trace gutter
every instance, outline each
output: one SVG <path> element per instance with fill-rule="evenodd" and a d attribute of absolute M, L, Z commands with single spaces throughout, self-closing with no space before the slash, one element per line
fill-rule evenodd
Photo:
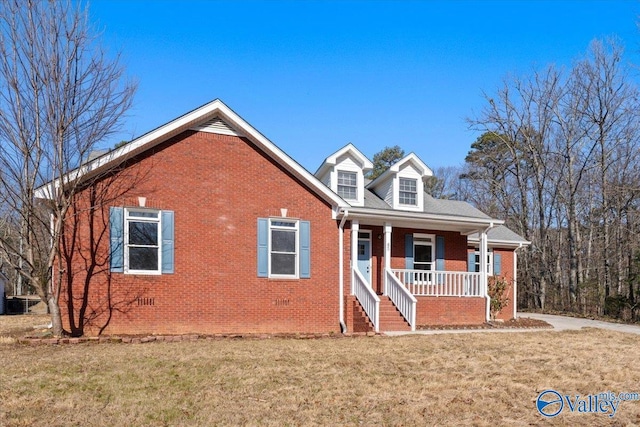
<path fill-rule="evenodd" d="M 491 228 L 504 224 L 504 220 L 499 220 L 488 218 L 478 218 L 449 215 L 444 215 L 432 214 L 421 212 L 408 212 L 392 210 L 383 210 L 364 208 L 354 208 L 351 213 L 361 218 L 368 219 L 375 219 L 379 218 L 386 219 L 401 219 L 419 221 L 429 220 L 435 223 L 441 223 L 445 224 L 456 223 L 463 223 L 471 225 L 487 225 Z"/>
<path fill-rule="evenodd" d="M 347 332 L 347 328 L 344 319 L 344 262 L 343 258 L 344 252 L 344 226 L 349 213 L 347 209 L 341 209 L 339 212 L 341 211 L 343 215 L 339 225 L 339 295 L 339 322 L 341 330 L 341 333 L 346 334 Z"/>

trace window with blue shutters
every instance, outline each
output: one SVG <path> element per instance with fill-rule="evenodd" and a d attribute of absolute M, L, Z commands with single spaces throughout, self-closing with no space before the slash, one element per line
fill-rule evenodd
<path fill-rule="evenodd" d="M 494 265 L 494 254 L 492 250 L 487 251 L 487 271 L 488 275 L 500 275 L 499 267 L 500 268 L 499 260 L 500 262 L 500 255 L 496 254 L 498 265 Z M 470 252 L 468 262 L 468 271 L 473 272 L 480 272 L 480 251 Z"/>
<path fill-rule="evenodd" d="M 174 215 L 172 211 L 164 211 L 140 208 L 131 208 L 111 207 L 110 212 L 110 272 L 123 272 L 127 274 L 169 274 L 174 272 Z"/>
<path fill-rule="evenodd" d="M 257 236 L 257 277 L 281 278 L 292 279 L 310 277 L 310 225 L 309 221 L 303 221 L 286 218 L 259 218 Z"/>

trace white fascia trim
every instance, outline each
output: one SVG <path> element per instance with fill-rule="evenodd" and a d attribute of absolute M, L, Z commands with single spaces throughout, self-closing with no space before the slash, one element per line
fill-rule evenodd
<path fill-rule="evenodd" d="M 364 172 L 368 171 L 373 169 L 373 163 L 361 152 L 351 143 L 348 144 L 326 158 L 324 162 L 320 166 L 314 174 L 314 175 L 318 176 L 324 173 L 329 167 L 337 165 L 337 159 L 341 156 L 349 152 L 351 152 L 354 158 L 355 158 L 363 165 L 361 169 Z"/>
<path fill-rule="evenodd" d="M 437 215 L 422 213 L 380 210 L 373 209 L 352 207 L 349 211 L 350 216 L 362 218 L 373 218 L 378 219 L 383 218 L 391 221 L 395 219 L 405 220 L 430 221 L 437 223 L 444 223 L 449 224 L 453 223 L 476 226 L 482 226 L 492 228 L 495 226 L 504 224 L 504 221 L 494 219 L 468 218 L 446 215 Z"/>
<path fill-rule="evenodd" d="M 418 172 L 421 176 L 423 181 L 428 177 L 433 176 L 433 171 L 413 152 L 401 159 L 374 180 L 367 185 L 367 188 L 373 188 L 377 187 L 380 183 L 384 182 L 390 175 L 394 175 L 398 173 L 401 166 L 408 162 L 412 163 L 416 168 Z"/>
<path fill-rule="evenodd" d="M 224 120 L 230 121 L 232 126 L 239 128 L 242 132 L 265 152 L 280 163 L 283 167 L 307 184 L 332 205 L 349 207 L 347 203 L 325 186 L 315 177 L 244 120 L 220 100 L 217 99 L 156 129 L 70 172 L 62 178 L 64 182 L 70 182 L 117 162 L 121 162 L 172 137 L 189 128 L 198 122 L 217 114 Z M 59 180 L 56 180 L 36 189 L 36 197 L 43 199 L 53 199 L 54 189 L 59 187 Z"/>
<path fill-rule="evenodd" d="M 409 162 L 413 164 L 424 179 L 426 177 L 433 176 L 433 171 L 414 153 L 412 152 L 391 166 L 389 170 L 392 172 L 399 172 L 401 166 Z"/>
<path fill-rule="evenodd" d="M 219 112 L 223 118 L 231 121 L 233 125 L 243 130 L 246 136 L 250 139 L 264 151 L 279 162 L 283 167 L 295 175 L 321 195 L 329 202 L 333 205 L 341 207 L 349 207 L 349 204 L 328 188 L 314 176 L 268 139 L 219 100 L 221 106 Z"/>
<path fill-rule="evenodd" d="M 504 247 L 513 248 L 518 248 L 531 245 L 531 242 L 527 241 L 517 241 L 499 240 L 495 240 L 488 237 L 487 240 L 488 244 L 492 246 Z M 470 243 L 475 243 L 479 242 L 479 238 L 469 236 L 468 241 Z"/>

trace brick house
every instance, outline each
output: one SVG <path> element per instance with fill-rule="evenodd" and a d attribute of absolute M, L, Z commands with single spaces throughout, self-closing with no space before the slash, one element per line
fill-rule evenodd
<path fill-rule="evenodd" d="M 83 182 L 62 246 L 63 267 L 54 274 L 54 285 L 62 287 L 61 305 L 65 326 L 72 334 L 295 333 L 411 330 L 420 325 L 484 323 L 488 318 L 487 280 L 490 274 L 502 275 L 513 284 L 509 291 L 515 301 L 516 248 L 529 243 L 466 202 L 435 199 L 424 191 L 424 182 L 433 172 L 414 154 L 409 154 L 372 182 L 364 177 L 373 165 L 352 143 L 326 158 L 314 175 L 306 170 L 219 100 L 215 100 L 83 165 L 71 175 Z M 500 318 L 513 318 L 516 309 L 512 304 L 500 313 Z M 39 188 L 39 196 L 44 199 L 53 185 Z M 476 247 L 478 259 L 491 259 L 490 264 L 476 262 Z"/>

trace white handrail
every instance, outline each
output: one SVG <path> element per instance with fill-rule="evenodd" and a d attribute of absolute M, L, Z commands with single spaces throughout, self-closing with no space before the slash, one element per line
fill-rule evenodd
<path fill-rule="evenodd" d="M 469 272 L 400 269 L 392 269 L 392 275 L 407 288 L 410 293 L 414 295 L 425 296 L 448 296 L 473 297 L 484 296 L 481 281 L 481 273 Z"/>
<path fill-rule="evenodd" d="M 412 331 L 415 331 L 416 321 L 416 310 L 417 300 L 389 269 L 385 269 L 385 281 L 386 293 L 397 308 L 410 325 Z"/>
<path fill-rule="evenodd" d="M 376 333 L 379 332 L 379 325 L 380 299 L 357 269 L 352 269 L 352 294 L 356 296 L 363 309 L 373 324 Z"/>

